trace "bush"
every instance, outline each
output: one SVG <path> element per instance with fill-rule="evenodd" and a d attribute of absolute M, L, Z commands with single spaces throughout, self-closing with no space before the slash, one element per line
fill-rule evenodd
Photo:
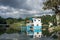
<path fill-rule="evenodd" d="M 6 32 L 6 29 L 0 29 L 0 35 Z"/>
<path fill-rule="evenodd" d="M 45 28 L 47 29 L 42 31 L 43 35 L 49 36 L 50 34 L 48 30 L 48 28 Z"/>
<path fill-rule="evenodd" d="M 3 31 L 0 31 L 0 35 L 4 33 Z"/>
<path fill-rule="evenodd" d="M 13 33 L 17 33 L 18 32 L 19 34 L 20 30 L 12 29 L 14 28 L 10 28 L 6 30 L 6 33 L 10 33 L 8 34 Z"/>

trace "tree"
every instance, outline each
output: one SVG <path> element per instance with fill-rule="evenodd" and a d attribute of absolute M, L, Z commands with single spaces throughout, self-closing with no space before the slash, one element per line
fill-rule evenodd
<path fill-rule="evenodd" d="M 6 19 L 5 19 L 0 16 L 0 24 L 6 24 Z"/>
<path fill-rule="evenodd" d="M 13 18 L 7 18 L 6 20 L 7 24 L 11 24 L 15 22 L 14 21 Z"/>
<path fill-rule="evenodd" d="M 20 21 L 24 21 L 24 19 L 20 18 L 16 19 L 20 22 Z"/>
<path fill-rule="evenodd" d="M 57 22 L 57 26 L 60 22 L 60 0 L 45 0 L 47 1 L 43 2 L 44 6 L 43 8 L 44 10 L 48 9 L 52 9 L 52 11 L 54 11 L 56 15 Z"/>

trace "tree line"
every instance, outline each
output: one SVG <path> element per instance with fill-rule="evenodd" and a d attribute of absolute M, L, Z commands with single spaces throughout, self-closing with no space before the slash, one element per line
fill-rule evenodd
<path fill-rule="evenodd" d="M 7 33 L 14 33 L 14 32 L 19 32 L 20 34 L 21 28 L 20 27 L 21 27 L 21 24 L 24 25 L 22 26 L 23 27 L 23 26 L 26 27 L 26 20 L 29 20 L 31 17 L 27 17 L 24 19 L 23 18 L 11 18 L 9 17 L 9 18 L 4 18 L 0 16 L 0 24 L 8 24 L 8 29 L 4 28 L 4 25 L 1 26 L 1 25 L 0 25 L 0 34 L 4 33 L 4 32 L 7 32 Z M 43 16 L 37 18 L 41 18 L 43 24 L 47 24 L 48 26 L 49 22 L 52 22 L 54 25 L 56 25 L 56 15 L 52 15 L 51 17 L 50 15 L 43 15 Z M 3 28 L 4 28 L 4 29 Z"/>
<path fill-rule="evenodd" d="M 7 18 L 2 18 L 0 15 L 0 24 L 11 24 L 23 21 L 25 21 L 31 18 L 27 17 L 25 19 L 21 18 L 16 19 L 18 18 L 9 18 L 11 17 Z M 40 17 L 42 20 L 43 25 L 44 24 L 48 24 L 49 22 L 56 23 L 56 15 L 51 16 L 49 15 L 44 15 Z"/>

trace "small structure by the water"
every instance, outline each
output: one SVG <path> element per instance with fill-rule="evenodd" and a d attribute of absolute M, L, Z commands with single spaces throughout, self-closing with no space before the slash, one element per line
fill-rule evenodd
<path fill-rule="evenodd" d="M 27 25 L 27 35 L 31 35 L 30 36 L 32 35 L 34 39 L 36 37 L 41 38 L 42 34 L 42 27 L 41 18 L 31 18 L 31 20 L 27 20 L 26 27 Z"/>
<path fill-rule="evenodd" d="M 53 23 L 51 22 L 49 22 L 49 27 L 52 27 L 53 25 Z"/>

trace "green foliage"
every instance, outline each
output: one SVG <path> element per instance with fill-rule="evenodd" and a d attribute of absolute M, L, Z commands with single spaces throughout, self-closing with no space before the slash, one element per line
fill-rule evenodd
<path fill-rule="evenodd" d="M 6 20 L 7 24 L 14 24 L 12 23 L 17 22 L 17 19 L 13 18 L 7 18 Z"/>
<path fill-rule="evenodd" d="M 19 22 L 24 21 L 22 18 L 17 18 L 19 19 L 15 18 L 7 18 L 6 20 L 7 24 L 11 24 Z"/>
<path fill-rule="evenodd" d="M 6 19 L 5 19 L 0 16 L 0 24 L 6 24 Z"/>
<path fill-rule="evenodd" d="M 5 29 L 1 29 L 0 27 L 0 35 L 6 32 L 6 30 Z"/>
<path fill-rule="evenodd" d="M 47 16 L 46 14 L 46 16 L 42 16 L 42 22 L 45 24 L 49 24 L 47 23 L 51 20 L 51 16 Z"/>
<path fill-rule="evenodd" d="M 4 24 L 2 27 L 0 24 L 0 34 L 5 33 L 3 32 L 12 33 L 21 31 L 21 26 L 25 26 L 25 21 L 21 18 L 15 19 L 17 18 L 9 18 L 3 19 L 5 18 L 0 17 L 0 22 L 2 25 L 5 21 L 8 25 L 9 24 L 10 27 L 6 30 L 2 29 L 3 27 L 4 29 Z"/>
<path fill-rule="evenodd" d="M 25 20 L 24 19 L 20 18 L 16 19 L 20 22 Z"/>
<path fill-rule="evenodd" d="M 60 26 L 56 27 L 55 28 L 54 30 L 57 32 L 60 31 Z"/>
<path fill-rule="evenodd" d="M 48 30 L 48 28 L 45 29 L 47 30 L 43 30 L 42 33 L 42 34 L 46 36 L 50 36 L 50 34 Z"/>
<path fill-rule="evenodd" d="M 10 26 L 6 31 L 7 33 L 15 33 L 15 32 L 20 32 L 21 31 L 21 26 L 24 26 L 25 27 L 26 26 L 26 22 L 24 21 L 29 20 L 30 18 L 27 17 L 28 18 L 22 19 L 22 18 L 18 18 L 17 20 L 16 18 L 7 18 L 8 19 L 0 18 L 1 20 L 7 20 L 5 22 L 7 22 L 7 24 L 10 24 L 9 26 Z M 42 19 L 42 22 L 43 24 L 48 24 L 49 22 L 56 22 L 56 18 L 55 15 L 51 16 L 50 15 L 46 15 L 46 16 L 41 16 Z M 49 34 L 48 30 L 43 31 L 43 34 L 45 35 L 46 34 L 46 35 Z M 45 28 L 48 28 L 48 27 L 45 27 Z M 4 22 L 4 21 L 3 21 Z M 1 26 L 2 27 L 2 26 Z"/>
<path fill-rule="evenodd" d="M 60 16 L 60 0 L 47 0 L 43 4 L 44 4 L 44 7 L 43 8 L 45 11 L 46 9 L 52 9 L 52 11 L 54 11 L 56 15 L 56 19 L 57 19 L 57 25 L 59 24 L 58 22 L 60 22 L 59 20 L 60 20 L 60 17 L 57 17 Z M 59 18 L 58 20 L 57 18 Z M 57 15 L 59 15 L 57 16 Z"/>
<path fill-rule="evenodd" d="M 13 22 L 13 20 L 9 19 L 5 21 L 7 21 L 7 24 L 12 24 Z"/>
<path fill-rule="evenodd" d="M 0 31 L 0 35 L 4 33 L 6 32 Z"/>
<path fill-rule="evenodd" d="M 18 32 L 19 34 L 20 30 L 12 29 L 14 28 L 8 28 L 10 29 L 6 30 L 6 33 L 10 34 L 11 33 L 17 33 Z"/>
<path fill-rule="evenodd" d="M 56 22 L 56 18 L 55 15 L 51 16 L 49 15 L 44 16 L 40 17 L 42 18 L 42 23 L 45 24 L 49 24 L 49 22 L 53 22 L 52 23 Z"/>
<path fill-rule="evenodd" d="M 20 22 L 20 24 L 18 21 L 17 23 L 11 24 L 9 29 L 6 30 L 6 33 L 18 33 L 16 32 L 20 33 L 21 31 L 21 27 L 25 25 L 26 24 L 21 24 L 24 22 Z"/>
<path fill-rule="evenodd" d="M 21 24 L 22 23 L 13 23 L 15 24 L 11 24 L 10 27 L 11 28 L 18 30 L 20 30 Z"/>
<path fill-rule="evenodd" d="M 26 17 L 24 20 L 27 21 L 25 20 L 29 20 L 29 17 Z"/>
<path fill-rule="evenodd" d="M 43 3 L 44 4 L 44 7 L 43 7 L 44 9 L 54 9 L 54 10 L 56 9 L 57 12 L 57 8 L 56 8 L 58 5 L 60 5 L 60 0 L 47 0 Z M 55 8 L 55 9 L 54 8 Z"/>

